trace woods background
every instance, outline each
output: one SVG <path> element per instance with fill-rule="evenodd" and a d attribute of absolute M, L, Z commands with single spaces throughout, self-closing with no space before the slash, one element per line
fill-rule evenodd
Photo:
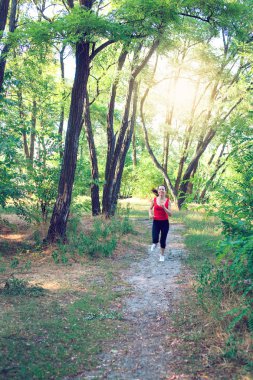
<path fill-rule="evenodd" d="M 246 323 L 248 331 L 252 331 L 253 251 L 252 225 L 253 193 L 252 178 L 253 168 L 252 115 L 253 9 L 251 0 L 232 1 L 224 0 L 114 0 L 46 1 L 0 0 L 0 196 L 1 212 L 15 213 L 28 222 L 46 228 L 44 243 L 67 242 L 72 232 L 68 230 L 68 220 L 88 211 L 94 218 L 113 219 L 118 212 L 118 200 L 124 198 L 152 198 L 151 189 L 164 182 L 175 210 L 204 210 L 209 215 L 217 217 L 222 230 L 221 243 L 214 248 L 218 259 L 207 269 L 202 280 L 203 289 L 223 289 L 219 297 L 227 297 L 224 284 L 241 296 L 241 305 L 230 309 L 234 326 L 239 322 Z M 111 244 L 110 253 L 116 246 L 115 239 Z"/>

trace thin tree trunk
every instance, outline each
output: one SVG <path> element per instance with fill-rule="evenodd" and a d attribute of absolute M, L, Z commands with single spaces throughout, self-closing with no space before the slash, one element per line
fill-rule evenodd
<path fill-rule="evenodd" d="M 92 215 L 95 216 L 99 215 L 101 213 L 99 195 L 99 173 L 97 161 L 97 156 L 96 152 L 94 139 L 93 135 L 91 119 L 90 114 L 90 108 L 88 92 L 86 92 L 85 103 L 85 116 L 84 116 L 86 131 L 86 135 L 89 147 L 91 170 L 92 179 L 91 182 L 91 195 L 92 211 Z"/>
<path fill-rule="evenodd" d="M 179 188 L 179 192 L 178 205 L 179 209 L 181 208 L 185 200 L 186 195 L 188 187 L 188 186 L 192 172 L 196 167 L 202 154 L 203 154 L 205 150 L 217 132 L 211 128 L 208 134 L 202 144 L 202 145 L 196 153 L 193 159 L 192 159 L 185 172 Z"/>
<path fill-rule="evenodd" d="M 136 142 L 136 136 L 135 129 L 136 121 L 137 109 L 138 97 L 138 93 L 139 85 L 136 83 L 133 96 L 133 108 L 132 115 L 130 123 L 131 124 L 130 129 L 134 130 L 133 131 L 132 136 L 133 157 L 133 168 L 136 168 L 137 164 Z"/>
<path fill-rule="evenodd" d="M 200 83 L 200 79 L 198 79 L 195 90 L 194 97 L 191 110 L 191 115 L 189 125 L 186 131 L 184 141 L 183 149 L 179 164 L 177 176 L 175 183 L 175 190 L 177 195 L 178 193 L 179 186 L 183 172 L 183 168 L 188 156 L 188 149 L 190 142 L 191 136 L 194 126 L 194 121 L 196 109 L 198 104 L 197 100 L 197 96 L 199 88 Z"/>
<path fill-rule="evenodd" d="M 147 132 L 144 114 L 143 108 L 144 110 L 144 104 L 149 93 L 150 87 L 147 87 L 143 96 L 141 99 L 140 104 L 140 114 L 142 123 L 142 127 L 144 132 L 144 138 L 146 147 L 151 158 L 154 164 L 157 168 L 162 174 L 166 183 L 167 187 L 169 190 L 172 196 L 174 201 L 176 201 L 176 197 L 175 190 L 169 177 L 168 176 L 167 171 L 165 171 L 163 165 L 161 165 L 155 156 L 151 147 L 149 143 L 148 132 Z M 153 80 L 155 75 L 158 60 L 158 58 L 155 63 L 153 74 Z"/>
<path fill-rule="evenodd" d="M 137 158 L 136 143 L 136 133 L 134 129 L 132 139 L 132 149 L 133 151 L 132 156 L 133 168 L 134 170 L 137 166 Z"/>
<path fill-rule="evenodd" d="M 33 101 L 32 114 L 31 125 L 30 142 L 30 158 L 31 164 L 33 164 L 34 156 L 35 141 L 36 135 L 36 121 L 37 105 L 36 100 Z"/>
<path fill-rule="evenodd" d="M 185 172 L 182 180 L 180 186 L 177 184 L 179 187 L 178 196 L 179 194 L 178 205 L 179 209 L 180 209 L 186 197 L 186 193 L 191 194 L 193 189 L 193 185 L 190 181 L 190 178 L 193 178 L 197 170 L 200 157 L 201 157 L 207 146 L 214 136 L 216 132 L 211 128 L 206 133 L 206 129 L 202 127 L 198 141 L 194 158 L 192 159 Z M 220 78 L 218 77 L 214 84 L 213 88 L 210 95 L 210 100 L 208 108 L 206 114 L 205 121 L 203 122 L 203 126 L 207 126 L 211 118 L 211 114 L 213 106 L 215 100 L 217 95 Z M 209 133 L 211 137 L 212 136 L 209 142 Z"/>
<path fill-rule="evenodd" d="M 124 113 L 117 141 L 110 164 L 107 179 L 106 177 L 106 182 L 104 186 L 103 197 L 103 213 L 108 217 L 113 215 L 112 208 L 113 198 L 112 200 L 113 194 L 113 189 L 114 185 L 116 168 L 118 164 L 119 158 L 122 148 L 122 146 L 127 129 L 128 125 L 128 121 L 131 99 L 134 87 L 134 79 L 132 76 L 129 82 L 128 91 L 126 99 Z"/>
<path fill-rule="evenodd" d="M 168 171 L 168 162 L 169 150 L 170 136 L 168 131 L 166 131 L 164 132 L 163 141 L 163 167 L 165 172 L 167 173 Z"/>
<path fill-rule="evenodd" d="M 223 155 L 226 145 L 226 143 L 224 143 L 222 147 L 216 163 L 215 168 L 213 173 L 207 181 L 200 195 L 200 199 L 203 200 L 204 200 L 206 193 L 208 189 L 213 182 L 213 181 L 221 167 L 223 167 L 228 157 L 228 155 L 225 161 L 221 162 L 221 159 Z"/>
<path fill-rule="evenodd" d="M 116 95 L 119 81 L 120 73 L 121 72 L 125 62 L 128 53 L 126 49 L 123 49 L 120 55 L 118 60 L 117 73 L 114 82 L 112 86 L 110 99 L 108 107 L 107 122 L 107 155 L 105 173 L 105 180 L 106 180 L 109 174 L 110 166 L 112 159 L 115 147 L 115 143 L 116 137 L 114 133 L 114 115 Z"/>
<path fill-rule="evenodd" d="M 159 42 L 160 41 L 156 40 L 145 57 L 140 64 L 133 68 L 131 74 L 128 86 L 128 89 L 122 121 L 114 151 L 110 161 L 106 166 L 108 169 L 107 176 L 105 179 L 106 182 L 104 186 L 103 199 L 103 213 L 108 217 L 114 214 L 115 210 L 115 201 L 117 204 L 117 200 L 115 200 L 115 194 L 117 193 L 117 189 L 121 186 L 117 182 L 118 178 L 122 179 L 120 174 L 115 175 L 117 168 L 121 168 L 121 160 L 123 160 L 123 165 L 125 160 L 124 153 L 126 148 L 129 149 L 128 138 L 126 140 L 126 136 L 128 129 L 129 125 L 129 121 L 128 121 L 132 96 L 134 87 L 135 80 L 138 75 L 145 66 L 155 50 L 159 46 Z M 121 169 L 118 169 L 120 173 Z M 132 134 L 130 138 L 131 140 Z"/>
<path fill-rule="evenodd" d="M 17 92 L 18 102 L 18 107 L 19 111 L 20 123 L 21 125 L 24 124 L 24 118 L 23 103 L 22 90 L 20 89 L 19 88 Z M 22 130 L 23 143 L 24 153 L 27 160 L 31 159 L 30 158 L 29 148 L 27 138 L 27 132 L 24 127 Z"/>
<path fill-rule="evenodd" d="M 59 137 L 59 152 L 61 159 L 63 156 L 63 135 L 64 115 L 64 105 L 65 91 L 64 89 L 62 96 L 60 112 L 60 118 L 58 131 Z M 61 78 L 63 86 L 65 85 L 65 77 L 64 58 L 64 53 L 66 46 L 62 46 L 64 47 L 60 50 L 60 60 L 61 74 Z"/>
<path fill-rule="evenodd" d="M 159 162 L 155 156 L 151 147 L 149 143 L 148 134 L 146 127 L 143 109 L 145 101 L 146 98 L 149 91 L 149 89 L 147 88 L 144 95 L 141 100 L 140 111 L 141 118 L 144 135 L 145 144 L 149 154 L 153 162 L 157 168 L 162 174 L 165 180 L 167 187 L 169 190 L 172 196 L 175 203 L 177 199 L 174 187 L 167 173 Z"/>
<path fill-rule="evenodd" d="M 116 170 L 115 175 L 113 188 L 112 197 L 111 211 L 111 215 L 115 215 L 114 214 L 116 210 L 118 198 L 119 195 L 121 182 L 124 168 L 125 160 L 131 141 L 135 125 L 136 119 L 137 108 L 138 96 L 138 83 L 135 82 L 134 85 L 133 91 L 132 110 L 132 114 L 128 131 L 122 145 L 122 148 L 120 156 Z"/>
<path fill-rule="evenodd" d="M 210 128 L 205 137 L 202 144 L 197 151 L 195 155 L 189 164 L 184 174 L 179 190 L 179 194 L 178 205 L 180 209 L 185 201 L 188 184 L 190 180 L 191 174 L 198 164 L 200 158 L 215 135 L 216 133 L 216 129 L 212 128 Z M 243 98 L 240 98 L 230 109 L 222 119 L 220 123 L 226 122 L 225 121 L 238 105 L 242 102 Z"/>

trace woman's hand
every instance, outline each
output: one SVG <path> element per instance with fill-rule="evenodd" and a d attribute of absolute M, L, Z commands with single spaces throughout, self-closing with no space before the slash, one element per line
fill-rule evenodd
<path fill-rule="evenodd" d="M 154 208 L 154 201 L 152 200 L 150 205 L 149 212 L 149 218 L 152 219 L 153 219 L 154 215 L 153 206 Z"/>
<path fill-rule="evenodd" d="M 163 203 L 161 206 L 166 213 L 170 216 L 172 216 L 171 208 L 170 204 L 170 202 L 168 207 L 167 209 Z"/>

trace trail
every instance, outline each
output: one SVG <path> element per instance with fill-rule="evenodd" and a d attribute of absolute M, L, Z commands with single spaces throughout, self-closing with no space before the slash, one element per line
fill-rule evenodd
<path fill-rule="evenodd" d="M 145 257 L 133 263 L 122 275 L 122 279 L 125 283 L 130 284 L 133 290 L 130 297 L 123 299 L 123 318 L 127 326 L 127 332 L 109 348 L 108 352 L 103 352 L 99 357 L 99 366 L 91 371 L 85 371 L 77 376 L 65 379 L 80 379 L 93 380 L 97 379 L 124 380 L 147 380 L 170 379 L 180 379 L 172 374 L 170 364 L 174 354 L 167 342 L 167 338 L 170 333 L 171 325 L 171 313 L 173 309 L 173 300 L 180 296 L 178 279 L 181 269 L 181 259 L 185 252 L 181 233 L 183 226 L 178 224 L 172 225 L 168 236 L 164 262 L 159 262 L 159 249 L 151 254 L 147 245 Z M 147 226 L 151 231 L 151 221 L 143 221 Z"/>

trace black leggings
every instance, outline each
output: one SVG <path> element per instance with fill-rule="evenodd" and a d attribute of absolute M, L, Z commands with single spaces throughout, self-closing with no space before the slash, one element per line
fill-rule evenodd
<path fill-rule="evenodd" d="M 169 221 L 167 220 L 153 220 L 152 233 L 152 235 L 153 243 L 156 244 L 159 242 L 159 235 L 161 231 L 160 244 L 161 248 L 165 248 L 166 246 L 166 240 L 169 229 Z"/>

